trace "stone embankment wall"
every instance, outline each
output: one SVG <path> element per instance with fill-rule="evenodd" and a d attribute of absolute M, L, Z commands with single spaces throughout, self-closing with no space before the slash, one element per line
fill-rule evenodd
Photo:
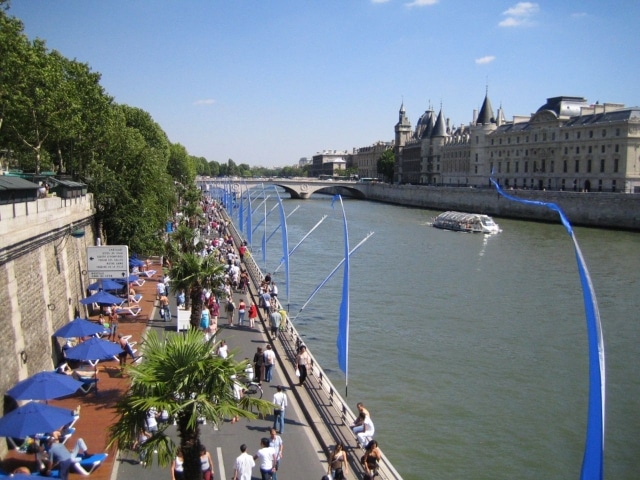
<path fill-rule="evenodd" d="M 19 381 L 40 371 L 53 369 L 60 353 L 58 340 L 52 337 L 52 333 L 79 314 L 84 315 L 84 306 L 79 303 L 87 286 L 86 269 L 86 247 L 95 245 L 93 196 L 89 194 L 78 198 L 66 199 L 51 197 L 24 203 L 0 205 L 0 313 L 0 350 L 2 354 L 2 368 L 0 372 L 0 392 L 4 393 Z M 5 453 L 5 444 L 0 442 L 0 457 Z"/>
<path fill-rule="evenodd" d="M 368 200 L 438 210 L 455 210 L 494 215 L 500 217 L 552 222 L 559 222 L 558 213 L 539 206 L 526 205 L 503 198 L 494 189 L 458 188 L 380 184 L 362 185 Z M 527 190 L 507 190 L 507 194 L 523 199 L 556 203 L 562 210 L 573 225 L 640 231 L 640 195 L 615 193 L 593 193 Z"/>

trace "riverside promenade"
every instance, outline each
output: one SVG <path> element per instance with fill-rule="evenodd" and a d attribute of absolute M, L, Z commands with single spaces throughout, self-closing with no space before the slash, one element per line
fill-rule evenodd
<path fill-rule="evenodd" d="M 228 319 L 222 307 L 217 340 L 225 339 L 236 359 L 252 358 L 257 348 L 272 344 L 278 358 L 271 384 L 263 383 L 264 399 L 271 401 L 277 385 L 283 385 L 290 404 L 285 412 L 286 421 L 283 435 L 284 452 L 278 475 L 281 480 L 306 478 L 319 480 L 327 471 L 327 454 L 337 441 L 343 442 L 350 461 L 348 478 L 363 478 L 364 473 L 358 461 L 364 452 L 358 447 L 354 436 L 349 427 L 355 417 L 315 361 L 305 385 L 299 388 L 293 361 L 300 338 L 292 325 L 276 340 L 270 337 L 262 312 L 256 329 L 249 329 L 247 320 L 244 327 L 228 326 Z M 108 452 L 108 459 L 90 476 L 98 480 L 110 480 L 170 478 L 169 468 L 159 468 L 154 461 L 146 468 L 139 465 L 136 452 L 106 450 L 109 426 L 116 422 L 115 403 L 128 390 L 129 379 L 121 376 L 118 364 L 115 360 L 98 363 L 98 392 L 74 395 L 63 399 L 50 401 L 50 404 L 72 409 L 81 406 L 80 418 L 75 425 L 77 431 L 67 444 L 70 449 L 78 438 L 84 438 L 92 453 Z M 219 425 L 201 425 L 201 440 L 211 453 L 216 479 L 232 478 L 235 460 L 240 453 L 240 444 L 246 444 L 248 453 L 254 454 L 259 448 L 260 439 L 269 436 L 268 431 L 273 424 L 273 416 L 252 420 L 242 419 L 233 425 L 227 418 Z M 120 319 L 118 331 L 140 345 L 148 328 L 164 332 L 177 331 L 177 310 L 175 304 L 175 292 L 171 291 L 169 297 L 173 314 L 170 322 L 160 320 L 156 300 L 156 285 L 162 277 L 161 263 L 157 260 L 148 267 L 156 271 L 142 286 L 134 288 L 143 296 L 140 305 L 143 311 L 135 317 L 130 316 Z M 253 279 L 248 295 L 234 294 L 235 303 L 242 297 L 248 305 L 252 299 L 257 302 L 255 284 L 261 280 L 262 274 L 249 258 L 245 266 Z M 28 465 L 33 469 L 33 456 L 11 452 L 3 462 L 3 470 L 8 471 L 18 465 Z M 387 460 L 382 460 L 378 479 L 401 479 Z M 261 477 L 258 464 L 253 471 L 253 478 Z M 170 426 L 168 432 L 178 441 L 174 426 Z M 235 238 L 240 240 L 231 223 L 230 228 Z M 366 403 L 366 399 L 354 399 L 353 404 L 360 400 Z M 96 315 L 90 318 L 98 321 Z"/>

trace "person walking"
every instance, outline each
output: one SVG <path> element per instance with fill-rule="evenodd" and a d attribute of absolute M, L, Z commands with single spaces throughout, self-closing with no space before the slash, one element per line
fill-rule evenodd
<path fill-rule="evenodd" d="M 311 364 L 311 360 L 310 356 L 307 351 L 306 345 L 302 344 L 299 348 L 299 352 L 296 359 L 296 363 L 299 373 L 299 386 L 303 385 L 307 377 L 308 372 L 308 368 Z"/>
<path fill-rule="evenodd" d="M 244 443 L 240 447 L 241 453 L 236 459 L 235 463 L 234 474 L 232 480 L 251 480 L 252 476 L 252 469 L 255 465 L 254 459 L 251 455 L 246 452 L 247 447 Z"/>
<path fill-rule="evenodd" d="M 275 472 L 277 459 L 275 450 L 269 446 L 270 441 L 269 438 L 261 438 L 261 447 L 254 456 L 254 460 L 259 459 L 260 471 L 262 480 L 273 480 L 273 476 Z"/>
<path fill-rule="evenodd" d="M 246 310 L 246 304 L 243 298 L 241 298 L 238 304 L 238 326 L 243 326 Z"/>
<path fill-rule="evenodd" d="M 248 316 L 250 324 L 250 328 L 255 328 L 255 322 L 258 316 L 258 309 L 255 303 L 252 300 L 249 310 Z"/>
<path fill-rule="evenodd" d="M 276 357 L 275 353 L 270 345 L 268 344 L 264 352 L 264 367 L 265 371 L 264 378 L 266 382 L 271 382 L 274 368 L 276 361 Z"/>
<path fill-rule="evenodd" d="M 270 428 L 270 437 L 269 446 L 275 450 L 275 456 L 276 460 L 274 473 L 272 475 L 272 480 L 277 480 L 277 471 L 279 470 L 280 464 L 283 454 L 283 442 L 281 437 L 279 436 L 274 428 Z"/>
<path fill-rule="evenodd" d="M 233 325 L 233 321 L 234 313 L 236 307 L 234 302 L 232 296 L 229 296 L 227 301 L 226 308 L 227 317 L 228 321 L 228 325 L 231 326 Z"/>
<path fill-rule="evenodd" d="M 348 472 L 348 462 L 347 453 L 344 449 L 343 443 L 339 442 L 336 445 L 329 459 L 327 474 L 330 475 L 333 480 L 344 480 Z"/>
<path fill-rule="evenodd" d="M 277 385 L 277 391 L 274 395 L 273 400 L 273 404 L 276 406 L 274 410 L 274 421 L 273 428 L 280 434 L 284 433 L 285 417 L 285 410 L 288 405 L 288 399 L 286 394 L 282 385 Z"/>
<path fill-rule="evenodd" d="M 202 480 L 213 480 L 214 476 L 214 467 L 211 455 L 209 453 L 204 445 L 200 445 L 200 460 L 202 476 Z"/>
<path fill-rule="evenodd" d="M 264 377 L 264 355 L 262 347 L 257 347 L 257 351 L 254 355 L 253 363 L 254 361 L 254 370 L 256 378 L 258 383 L 261 383 Z"/>
<path fill-rule="evenodd" d="M 171 467 L 171 480 L 184 480 L 184 460 L 182 451 L 181 447 L 177 447 L 176 454 L 172 462 Z"/>

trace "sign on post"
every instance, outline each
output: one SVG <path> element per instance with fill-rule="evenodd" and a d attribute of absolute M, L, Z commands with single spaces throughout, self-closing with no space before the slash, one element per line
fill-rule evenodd
<path fill-rule="evenodd" d="M 189 310 L 185 310 L 177 309 L 177 332 L 189 330 L 191 327 L 190 323 L 191 311 Z"/>
<path fill-rule="evenodd" d="M 126 278 L 129 274 L 129 263 L 128 246 L 124 245 L 113 245 L 109 246 L 103 246 L 87 247 L 87 271 L 89 278 L 101 279 L 108 278 Z"/>

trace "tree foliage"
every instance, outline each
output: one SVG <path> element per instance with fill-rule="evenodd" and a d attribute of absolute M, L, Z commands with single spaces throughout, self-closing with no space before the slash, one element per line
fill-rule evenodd
<path fill-rule="evenodd" d="M 395 157 L 394 153 L 392 149 L 387 149 L 382 153 L 377 162 L 377 170 L 379 175 L 381 175 L 383 180 L 391 182 L 393 180 L 395 164 Z"/>
<path fill-rule="evenodd" d="M 154 331 L 149 332 L 141 348 L 144 362 L 129 366 L 127 372 L 131 379 L 131 388 L 117 404 L 117 420 L 110 428 L 110 446 L 115 445 L 119 448 L 129 448 L 136 440 L 140 431 L 144 428 L 147 412 L 152 408 L 159 412 L 166 410 L 171 417 L 175 418 L 184 458 L 184 473 L 187 480 L 201 479 L 200 460 L 200 440 L 199 419 L 204 417 L 208 422 L 218 425 L 227 417 L 258 418 L 253 409 L 264 416 L 274 406 L 269 402 L 245 395 L 238 403 L 233 394 L 233 375 L 243 375 L 246 363 L 235 361 L 233 351 L 226 359 L 213 355 L 215 340 L 205 341 L 203 334 L 195 329 L 185 333 L 168 333 L 163 339 Z M 175 455 L 175 445 L 166 431 L 167 425 L 160 425 L 159 431 L 139 447 L 142 455 L 149 460 L 156 457 L 153 452 L 157 450 L 157 462 L 166 467 Z"/>

